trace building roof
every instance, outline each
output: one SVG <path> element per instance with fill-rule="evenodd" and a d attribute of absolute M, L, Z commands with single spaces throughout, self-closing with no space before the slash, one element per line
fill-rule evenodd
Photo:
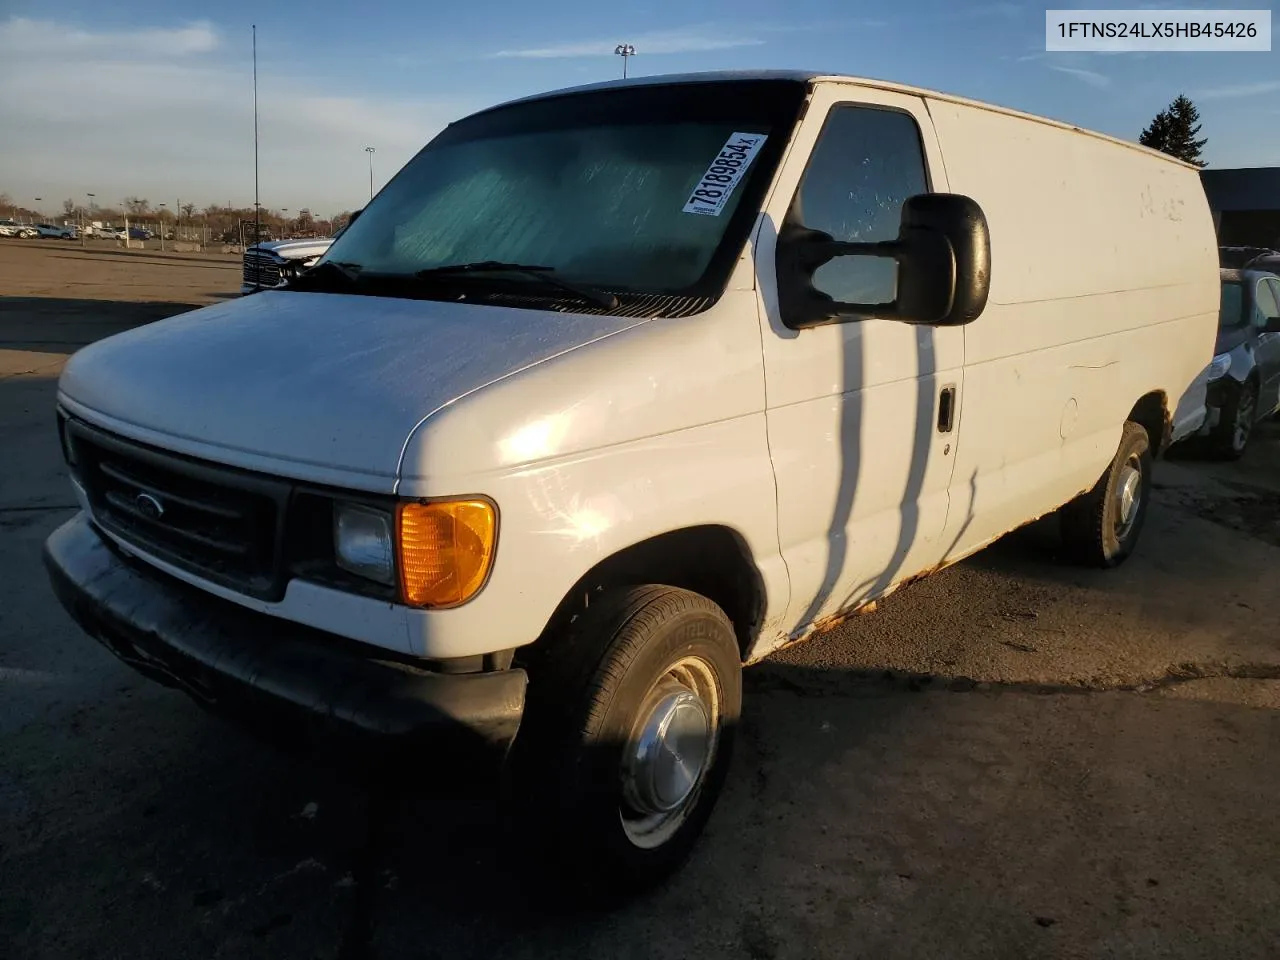
<path fill-rule="evenodd" d="M 1252 211 L 1280 211 L 1280 167 L 1252 167 L 1228 169 L 1207 169 L 1201 171 L 1201 178 L 1211 209 L 1221 212 Z"/>

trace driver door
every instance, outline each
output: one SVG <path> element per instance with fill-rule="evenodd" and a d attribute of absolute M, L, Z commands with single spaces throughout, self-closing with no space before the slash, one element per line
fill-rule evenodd
<path fill-rule="evenodd" d="M 949 550 L 944 535 L 960 420 L 964 354 L 964 328 L 916 326 L 873 318 L 797 330 L 789 327 L 777 300 L 777 232 L 785 223 L 820 230 L 841 241 L 881 241 L 897 237 L 903 200 L 914 194 L 948 190 L 939 149 L 927 108 L 918 97 L 834 82 L 818 87 L 767 205 L 756 252 L 765 373 L 767 435 L 777 484 L 779 543 L 793 584 L 786 625 L 790 634 L 883 593 L 896 582 L 937 565 Z M 896 299 L 896 266 L 892 260 L 846 256 L 822 266 L 814 276 L 814 285 L 839 301 L 886 302 Z"/>

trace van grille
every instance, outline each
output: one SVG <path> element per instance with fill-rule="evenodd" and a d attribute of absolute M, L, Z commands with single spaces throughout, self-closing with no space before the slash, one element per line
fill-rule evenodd
<path fill-rule="evenodd" d="M 77 477 L 87 493 L 96 521 L 128 544 L 213 582 L 261 599 L 279 599 L 283 591 L 280 535 L 289 486 L 131 443 L 73 420 L 67 426 Z"/>
<path fill-rule="evenodd" d="M 243 260 L 243 279 L 245 284 L 266 287 L 274 287 L 280 285 L 282 281 L 281 264 L 268 254 L 250 251 L 245 253 Z"/>

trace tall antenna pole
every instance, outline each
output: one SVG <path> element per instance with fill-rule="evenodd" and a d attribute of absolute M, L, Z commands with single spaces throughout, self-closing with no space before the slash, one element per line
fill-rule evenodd
<path fill-rule="evenodd" d="M 260 221 L 259 182 L 259 156 L 258 111 L 257 78 L 256 49 L 256 23 L 252 26 L 253 46 L 253 76 L 254 98 L 254 141 L 255 207 L 255 224 L 254 245 L 261 241 Z"/>

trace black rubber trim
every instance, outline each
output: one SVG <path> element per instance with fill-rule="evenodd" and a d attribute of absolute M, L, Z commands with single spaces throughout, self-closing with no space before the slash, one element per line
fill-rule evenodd
<path fill-rule="evenodd" d="M 387 747 L 410 743 L 506 754 L 518 730 L 524 706 L 528 675 L 520 669 L 464 674 L 443 674 L 381 657 L 376 648 L 353 644 L 320 631 L 251 611 L 206 593 L 118 556 L 81 512 L 50 534 L 43 551 L 44 562 L 57 597 L 83 629 L 138 672 L 165 685 L 181 689 L 204 706 L 231 719 L 285 725 L 309 738 L 352 737 Z"/>

